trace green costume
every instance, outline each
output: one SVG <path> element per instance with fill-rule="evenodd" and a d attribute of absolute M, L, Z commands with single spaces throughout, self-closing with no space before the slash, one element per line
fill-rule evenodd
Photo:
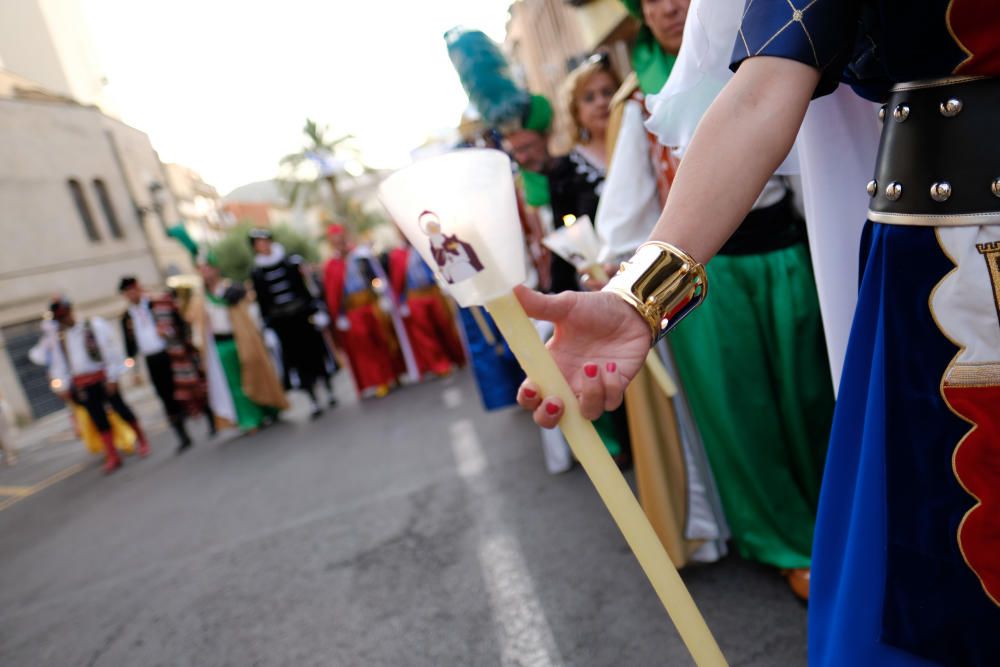
<path fill-rule="evenodd" d="M 803 234 L 794 244 L 780 239 L 794 212 L 786 205 L 787 214 L 767 230 L 774 238 L 755 242 L 735 253 L 718 255 L 708 264 L 709 299 L 679 325 L 668 338 L 684 389 L 703 440 L 735 544 L 743 556 L 781 568 L 810 568 L 815 517 L 834 400 L 813 273 Z M 644 23 L 633 49 L 632 60 L 643 93 L 658 93 L 668 79 L 676 58 L 665 52 Z M 622 0 L 632 15 L 642 21 L 641 0 Z"/>
<path fill-rule="evenodd" d="M 707 267 L 711 297 L 676 327 L 668 339 L 707 452 L 736 545 L 743 556 L 781 568 L 809 568 L 812 541 L 824 459 L 832 416 L 833 394 L 810 258 L 802 243 L 762 254 L 716 256 Z"/>
<path fill-rule="evenodd" d="M 238 428 L 243 432 L 259 429 L 267 419 L 273 418 L 280 412 L 276 408 L 261 406 L 251 400 L 244 391 L 241 364 L 235 338 L 222 339 L 215 339 L 215 345 L 228 387 L 230 391 L 236 413 Z M 212 294 L 206 294 L 207 307 L 228 309 L 229 305 L 225 300 Z"/>

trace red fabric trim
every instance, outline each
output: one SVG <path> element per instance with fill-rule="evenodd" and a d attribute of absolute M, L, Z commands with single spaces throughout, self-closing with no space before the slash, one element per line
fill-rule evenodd
<path fill-rule="evenodd" d="M 986 0 L 951 0 L 947 15 L 950 29 L 955 39 L 972 55 L 955 69 L 956 74 L 996 76 L 1000 73 L 1000 15 L 994 2 Z"/>
<path fill-rule="evenodd" d="M 965 560 L 981 581 L 984 589 L 996 604 L 1000 604 L 1000 409 L 1000 386 L 984 387 L 944 387 L 944 395 L 954 411 L 976 425 L 957 447 L 954 457 L 954 468 L 956 476 L 964 488 L 980 502 L 966 514 L 959 529 L 958 539 Z"/>
<path fill-rule="evenodd" d="M 336 319 L 340 313 L 343 296 L 343 292 L 346 273 L 346 261 L 342 258 L 332 258 L 328 262 L 325 268 L 324 275 L 324 284 L 328 310 L 331 318 Z"/>

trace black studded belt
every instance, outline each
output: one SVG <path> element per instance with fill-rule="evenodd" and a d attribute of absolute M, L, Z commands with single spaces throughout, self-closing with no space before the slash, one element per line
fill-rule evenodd
<path fill-rule="evenodd" d="M 867 185 L 870 197 L 869 219 L 879 223 L 932 226 L 962 226 L 1000 223 L 1000 78 L 958 77 L 932 81 L 920 81 L 897 85 L 879 113 L 883 126 L 874 179 Z"/>

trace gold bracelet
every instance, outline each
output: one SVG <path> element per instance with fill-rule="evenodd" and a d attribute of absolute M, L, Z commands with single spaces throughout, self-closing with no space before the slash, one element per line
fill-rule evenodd
<path fill-rule="evenodd" d="M 650 326 L 654 343 L 658 341 L 681 320 L 706 298 L 708 285 L 705 268 L 684 251 L 670 244 L 653 241 L 642 244 L 631 259 L 621 264 L 619 271 L 602 290 L 615 294 L 637 310 Z"/>

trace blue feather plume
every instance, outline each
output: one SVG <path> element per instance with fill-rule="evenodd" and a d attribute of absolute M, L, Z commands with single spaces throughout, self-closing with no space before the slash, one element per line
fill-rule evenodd
<path fill-rule="evenodd" d="M 497 45 L 481 31 L 457 27 L 448 31 L 445 35 L 449 56 L 457 72 L 470 101 L 476 108 L 484 120 L 494 128 L 519 123 L 530 104 L 530 95 L 514 82 L 509 64 Z"/>

